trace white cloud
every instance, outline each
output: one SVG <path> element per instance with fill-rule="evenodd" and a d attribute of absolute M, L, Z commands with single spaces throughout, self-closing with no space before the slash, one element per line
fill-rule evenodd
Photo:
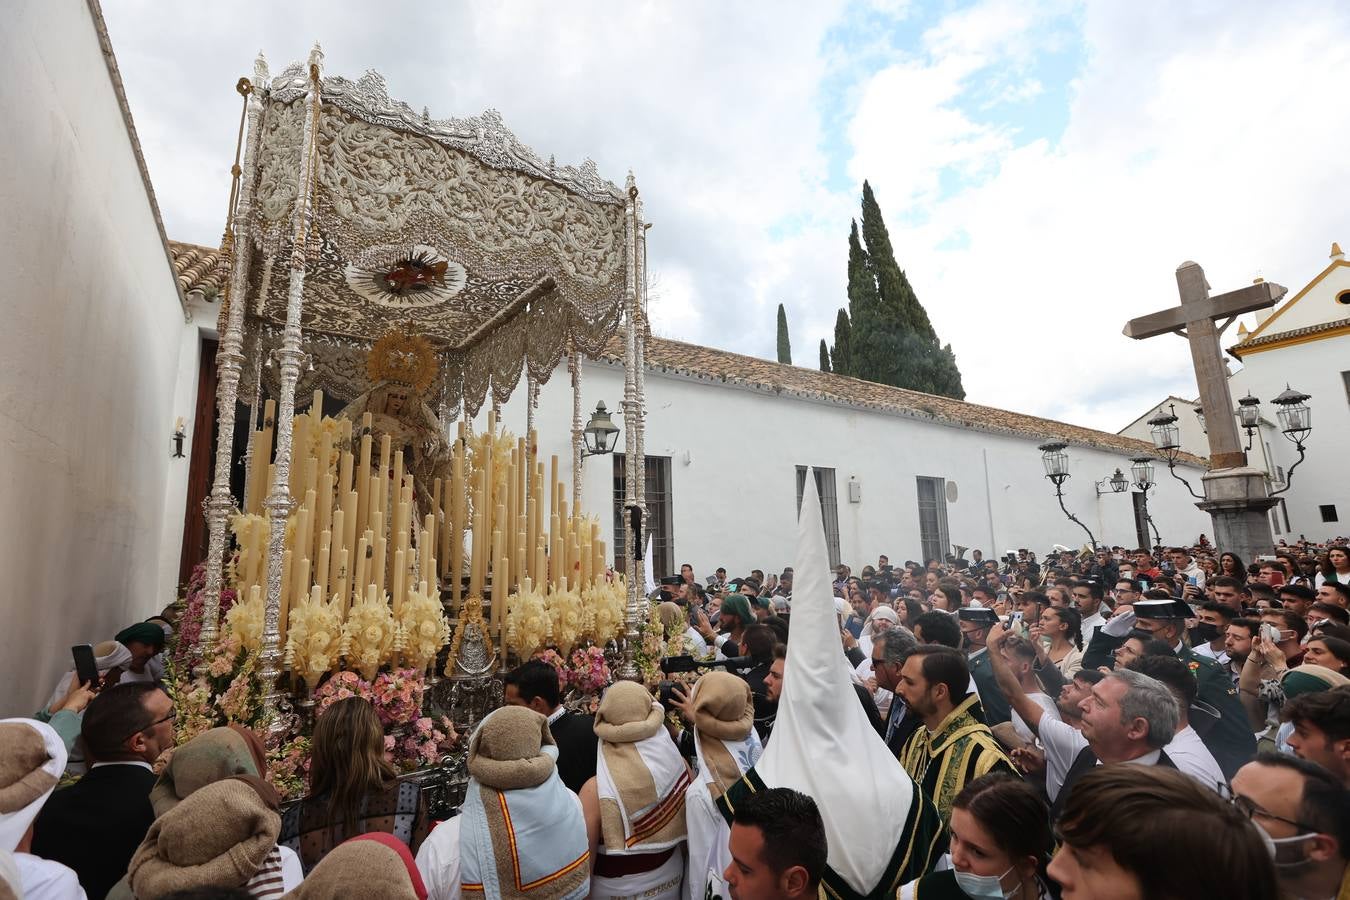
<path fill-rule="evenodd" d="M 634 169 L 654 228 L 650 235 L 655 327 L 671 336 L 773 358 L 775 305 L 786 303 L 797 362 L 811 366 L 845 299 L 846 237 L 864 176 L 877 188 L 901 260 L 944 341 L 953 342 L 973 401 L 1115 429 L 1167 392 L 1193 393 L 1185 345 L 1168 337 L 1135 344 L 1119 335 L 1124 320 L 1176 302 L 1172 268 L 1186 257 L 1203 263 L 1217 291 L 1240 287 L 1258 271 L 1295 289 L 1320 268 L 1331 239 L 1349 239 L 1340 181 L 1350 130 L 1340 94 L 1350 56 L 1348 13 L 1335 5 L 1175 2 L 1119 4 L 980 0 L 944 15 L 911 42 L 876 24 L 890 14 L 910 28 L 924 11 L 908 3 L 622 3 L 565 4 L 384 2 L 376 16 L 368 4 L 243 2 L 227 7 L 120 0 L 104 9 L 168 229 L 174 238 L 213 244 L 220 236 L 238 109 L 233 85 L 261 46 L 276 71 L 321 39 L 330 73 L 352 77 L 371 67 L 386 75 L 393 95 L 436 116 L 469 115 L 496 106 L 523 141 L 566 164 L 590 155 L 616 183 Z M 1010 106 L 1063 91 L 1036 72 L 1037 61 L 1075 41 L 1085 46 L 1063 134 L 1052 142 L 1020 126 Z M 838 191 L 829 186 L 830 156 L 843 142 L 847 160 L 832 160 L 856 182 Z M 843 134 L 825 134 L 823 123 L 844 122 Z"/>
<path fill-rule="evenodd" d="M 1197 34 L 1182 17 L 1108 4 L 1088 4 L 1083 24 L 1088 63 L 1078 80 L 1068 126 L 1061 141 L 1009 145 L 964 116 L 960 86 L 946 101 L 905 87 L 951 81 L 940 53 L 895 81 L 889 71 L 878 74 L 871 102 L 919 105 L 906 111 L 935 131 L 920 153 L 900 151 L 888 157 L 871 143 L 854 146 L 893 224 L 892 238 L 942 338 L 953 341 L 970 399 L 1112 429 L 1123 425 L 1165 391 L 1195 394 L 1186 345 L 1170 336 L 1134 343 L 1119 334 L 1125 320 L 1177 303 L 1173 268 L 1190 257 L 1204 265 L 1216 293 L 1241 287 L 1258 271 L 1295 289 L 1321 268 L 1329 241 L 1347 232 L 1344 206 L 1327 200 L 1342 194 L 1341 150 L 1350 138 L 1350 120 L 1340 113 L 1340 73 L 1350 61 L 1345 18 L 1252 7 L 1204 18 Z M 903 225 L 904 201 L 917 184 L 933 184 L 948 161 L 996 172 L 927 209 L 931 217 L 918 226 Z M 868 126 L 855 123 L 854 140 L 877 138 Z M 970 51 L 953 37 L 962 70 Z M 958 231 L 969 240 L 941 248 Z"/>

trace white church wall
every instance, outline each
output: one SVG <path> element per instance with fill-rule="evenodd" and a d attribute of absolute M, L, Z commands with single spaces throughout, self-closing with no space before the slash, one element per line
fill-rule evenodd
<path fill-rule="evenodd" d="M 200 293 L 188 294 L 191 321 L 182 326 L 178 339 L 178 356 L 173 403 L 175 418 L 182 415 L 185 435 L 182 459 L 172 459 L 167 473 L 162 534 L 158 558 L 157 584 L 160 595 L 172 597 L 177 593 L 185 521 L 190 463 L 194 444 L 197 438 L 195 413 L 199 383 L 202 340 L 215 338 L 219 303 L 207 301 Z M 201 509 L 186 511 L 190 515 L 205 515 Z M 209 431 L 202 439 L 210 440 Z"/>
<path fill-rule="evenodd" d="M 1301 533 L 1314 541 L 1350 534 L 1350 484 L 1345 463 L 1350 445 L 1350 389 L 1345 372 L 1350 371 L 1350 335 L 1341 335 L 1258 352 L 1246 351 L 1243 359 L 1244 367 L 1229 380 L 1234 398 L 1250 393 L 1261 400 L 1264 416 L 1276 422 L 1276 408 L 1270 401 L 1289 385 L 1310 396 L 1313 430 L 1306 443 L 1307 457 L 1292 475 L 1292 485 L 1284 497 L 1290 527 L 1286 530 L 1281 516 L 1279 536 L 1295 540 Z M 1267 438 L 1274 462 L 1287 473 L 1298 457 L 1294 447 L 1275 427 Z M 1324 523 L 1320 507 L 1334 505 L 1338 521 Z M 1350 268 L 1334 272 L 1328 279 L 1343 271 L 1350 277 Z M 1311 295 L 1301 302 L 1315 299 Z"/>
<path fill-rule="evenodd" d="M 0 42 L 0 160 L 0 269 L 6 282 L 4 327 L 0 329 L 0 561 L 5 583 L 0 608 L 0 681 L 7 685 L 6 713 L 31 714 L 70 663 L 70 645 L 107 639 L 122 627 L 157 611 L 166 601 L 157 576 L 180 339 L 184 317 L 163 241 L 104 57 L 89 5 L 30 1 L 8 5 Z"/>
<path fill-rule="evenodd" d="M 858 568 L 885 552 L 895 562 L 921 556 L 916 476 L 936 476 L 956 483 L 956 500 L 947 505 L 949 542 L 999 553 L 1023 546 L 1041 553 L 1053 543 L 1081 547 L 1087 536 L 1063 515 L 1044 473 L 1036 441 L 748 390 L 726 384 L 647 373 L 646 453 L 671 458 L 675 563 L 690 562 L 702 577 L 721 564 L 734 575 L 756 567 L 768 570 L 790 565 L 795 539 L 795 465 L 835 468 L 842 560 Z M 1069 451 L 1073 476 L 1065 485 L 1066 505 L 1090 527 L 1099 541 L 1132 547 L 1137 543 L 1129 494 L 1096 496 L 1093 483 L 1121 467 L 1128 475 L 1129 461 L 1123 454 L 1072 446 Z M 544 461 L 554 452 L 560 456 L 560 477 L 570 485 L 571 388 L 561 369 L 542 389 L 536 419 Z M 1149 505 L 1164 542 L 1190 541 L 1211 529 L 1208 516 L 1196 509 L 1183 487 L 1158 466 L 1159 485 Z M 602 399 L 619 424 L 624 372 L 617 367 L 588 362 L 583 369 L 583 422 Z M 584 509 L 600 515 L 607 536 L 612 528 L 612 461 L 593 457 L 586 462 Z M 503 423 L 518 434 L 525 426 L 524 390 L 503 407 Z M 861 484 L 861 503 L 848 502 L 850 475 Z M 1198 487 L 1200 470 L 1190 469 L 1186 476 Z"/>

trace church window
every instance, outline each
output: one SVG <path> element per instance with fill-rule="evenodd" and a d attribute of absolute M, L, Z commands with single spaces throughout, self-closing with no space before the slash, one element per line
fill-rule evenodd
<path fill-rule="evenodd" d="M 1318 506 L 1323 523 L 1331 523 L 1338 522 L 1337 507 L 1333 504 L 1328 504 Z"/>
<path fill-rule="evenodd" d="M 820 502 L 830 566 L 835 569 L 840 563 L 841 559 L 836 482 L 836 469 L 830 468 L 814 467 L 816 484 Z M 803 501 L 807 466 L 799 465 L 796 469 L 796 509 L 799 515 Z"/>
<path fill-rule="evenodd" d="M 943 560 L 948 547 L 948 534 L 946 484 L 946 479 L 941 477 L 917 476 L 917 492 L 921 547 L 923 562 L 933 559 Z"/>
<path fill-rule="evenodd" d="M 1346 290 L 1337 295 L 1336 300 L 1339 303 L 1343 305 L 1350 305 L 1350 290 Z"/>
<path fill-rule="evenodd" d="M 1350 371 L 1345 371 L 1341 373 L 1347 396 L 1347 401 L 1350 402 Z"/>
<path fill-rule="evenodd" d="M 671 486 L 671 458 L 664 456 L 645 456 L 645 500 L 647 509 L 644 526 L 651 537 L 652 571 L 656 578 L 677 573 L 674 558 L 673 524 Z M 626 549 L 625 532 L 627 518 L 624 509 L 626 490 L 626 467 L 624 454 L 614 453 L 613 458 L 613 499 L 614 533 L 613 543 L 615 568 L 622 571 Z"/>

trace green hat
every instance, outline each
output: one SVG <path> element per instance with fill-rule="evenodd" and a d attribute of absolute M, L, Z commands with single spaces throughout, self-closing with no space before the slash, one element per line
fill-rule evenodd
<path fill-rule="evenodd" d="M 1328 668 L 1312 664 L 1304 664 L 1288 671 L 1280 682 L 1287 700 L 1305 694 L 1326 691 L 1336 687 L 1350 683 L 1350 679 Z"/>
<path fill-rule="evenodd" d="M 165 644 L 165 637 L 163 629 L 158 624 L 147 622 L 140 622 L 125 628 L 116 635 L 115 640 L 125 646 L 132 642 L 139 642 L 153 646 L 158 649 L 162 649 Z"/>
<path fill-rule="evenodd" d="M 751 610 L 748 598 L 741 594 L 731 594 L 724 599 L 720 609 L 722 614 L 732 614 L 740 618 L 743 624 L 754 624 L 756 619 Z"/>

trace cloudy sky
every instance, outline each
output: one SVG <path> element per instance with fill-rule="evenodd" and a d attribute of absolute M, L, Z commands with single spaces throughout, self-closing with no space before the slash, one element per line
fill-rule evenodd
<path fill-rule="evenodd" d="M 661 335 L 766 357 L 774 356 L 776 304 L 786 304 L 795 362 L 813 367 L 845 296 L 847 235 L 864 178 L 877 192 L 899 257 L 944 342 L 954 345 L 969 400 L 1115 431 L 1167 394 L 1195 395 L 1187 348 L 1179 337 L 1132 342 L 1119 334 L 1125 320 L 1176 303 L 1174 268 L 1186 258 L 1201 262 L 1216 293 L 1243 286 L 1259 275 L 1297 290 L 1325 265 L 1330 242 L 1350 240 L 1343 174 L 1350 137 L 1344 73 L 1350 70 L 1350 5 L 1335 2 L 985 0 L 925 3 L 898 0 L 729 3 L 718 0 L 565 3 L 241 2 L 221 4 L 104 0 L 104 11 L 170 237 L 207 244 L 219 242 L 239 109 L 233 86 L 261 48 L 275 73 L 320 40 L 331 75 L 382 71 L 393 95 L 438 117 L 471 115 L 493 106 L 526 144 L 565 163 L 591 157 L 614 183 L 635 171 L 649 217 L 654 323 Z"/>

